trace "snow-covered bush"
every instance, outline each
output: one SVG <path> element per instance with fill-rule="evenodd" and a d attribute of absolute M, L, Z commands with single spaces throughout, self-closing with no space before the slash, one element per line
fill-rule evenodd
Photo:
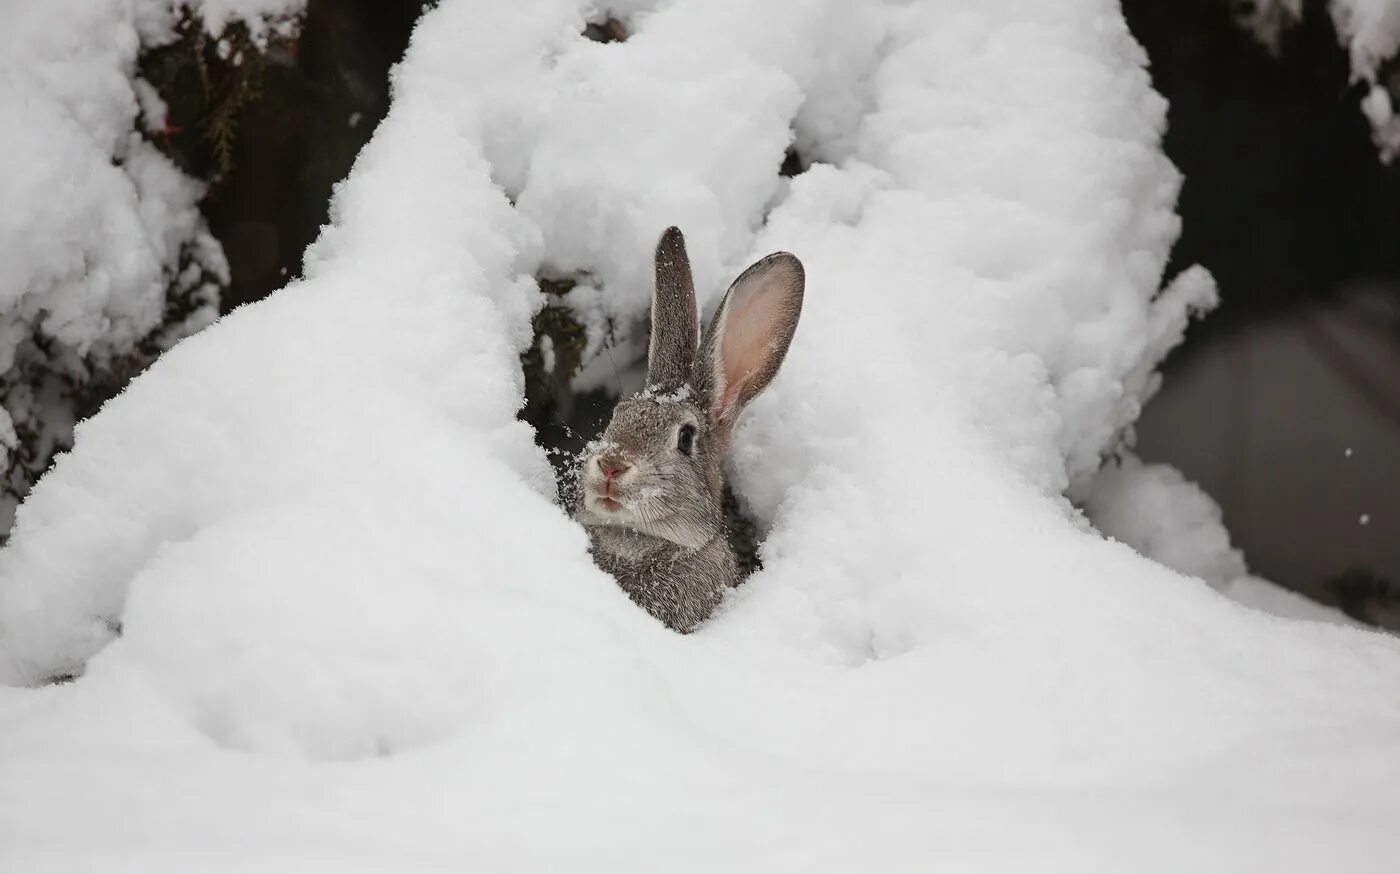
<path fill-rule="evenodd" d="M 76 416 L 88 414 L 161 351 L 212 321 L 217 314 L 219 285 L 228 279 L 226 261 L 196 208 L 204 187 L 184 174 L 139 132 L 163 127 L 161 99 L 135 72 L 140 51 L 173 40 L 177 22 L 194 17 L 215 36 L 234 21 L 262 40 L 272 27 L 287 28 L 301 0 L 137 0 L 97 3 L 72 0 L 7 3 L 0 15 L 0 144 L 7 168 L 0 175 L 0 465 L 0 531 L 8 531 L 14 506 L 58 449 L 67 448 Z"/>
<path fill-rule="evenodd" d="M 1400 3 L 1395 0 L 1328 0 L 1327 6 L 1342 46 L 1347 50 L 1353 78 L 1366 84 L 1367 91 L 1361 102 L 1361 110 L 1371 124 L 1373 138 L 1383 161 L 1389 163 L 1400 151 L 1400 114 L 1397 110 L 1400 99 L 1400 70 L 1392 63 L 1400 50 Z M 1263 44 L 1277 53 L 1287 30 L 1300 22 L 1305 11 L 1303 0 L 1229 0 L 1235 8 L 1237 19 Z"/>
<path fill-rule="evenodd" d="M 0 833 L 19 867 L 73 868 L 96 853 L 111 868 L 398 870 L 1022 870 L 1380 870 L 1394 852 L 1400 643 L 1386 636 L 1250 611 L 1090 530 L 1062 493 L 1085 488 L 1154 384 L 1153 368 L 1214 289 L 1197 269 L 1161 288 L 1180 178 L 1160 152 L 1165 107 L 1112 0 L 879 2 L 694 0 L 609 5 L 632 36 L 606 45 L 583 38 L 594 4 L 556 0 L 484 5 L 445 0 L 425 15 L 394 81 L 394 106 L 334 199 L 333 222 L 307 256 L 306 278 L 180 344 L 78 430 L 75 448 L 29 496 L 0 564 L 0 677 L 18 686 L 81 673 L 73 684 L 0 691 Z M 685 227 L 702 302 L 711 306 L 737 267 L 780 247 L 803 258 L 809 279 L 801 327 L 782 372 L 737 431 L 732 481 L 765 532 L 764 565 L 696 635 L 669 634 L 591 565 L 583 532 L 554 505 L 550 467 L 517 414 L 541 275 L 577 277 L 568 304 L 584 324 L 633 321 L 646 307 L 648 256 L 660 228 Z M 811 165 L 789 182 L 778 173 L 791 139 Z"/>

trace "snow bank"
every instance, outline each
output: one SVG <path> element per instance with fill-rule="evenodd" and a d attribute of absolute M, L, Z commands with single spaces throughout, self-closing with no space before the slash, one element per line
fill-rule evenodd
<path fill-rule="evenodd" d="M 1315 870 L 1379 871 L 1398 846 L 1387 812 L 1398 799 L 1400 643 L 1382 635 L 1253 612 L 1088 530 L 1061 492 L 1087 482 L 1154 386 L 1153 368 L 1214 289 L 1193 270 L 1159 293 L 1179 177 L 1159 152 L 1164 110 L 1113 2 L 899 4 L 686 2 L 618 7 L 634 36 L 606 46 L 579 37 L 591 8 L 559 1 L 482 6 L 449 0 L 426 13 L 395 79 L 394 106 L 335 198 L 332 223 L 308 256 L 307 278 L 181 344 L 78 430 L 77 443 L 26 501 L 0 563 L 0 677 L 20 685 L 82 671 L 74 684 L 0 691 L 0 834 L 21 868 L 143 870 L 720 869 L 1121 870 Z M 741 425 L 732 466 L 736 489 L 767 530 L 764 566 L 697 635 L 667 633 L 590 564 L 584 534 L 550 502 L 549 466 L 515 417 L 538 273 L 585 277 L 579 314 L 626 323 L 645 307 L 647 254 L 668 222 L 686 228 L 702 301 L 712 304 L 737 266 L 779 247 L 803 257 L 809 281 L 802 324 L 782 374 Z M 822 162 L 785 184 L 777 172 L 790 137 Z"/>

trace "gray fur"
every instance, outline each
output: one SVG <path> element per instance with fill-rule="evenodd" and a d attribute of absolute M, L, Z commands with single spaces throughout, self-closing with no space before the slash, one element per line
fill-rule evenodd
<path fill-rule="evenodd" d="M 739 582 L 738 564 L 727 539 L 721 507 L 724 484 L 722 465 L 734 424 L 743 408 L 772 380 L 783 360 L 800 316 L 804 279 L 801 263 L 789 253 L 775 253 L 749 268 L 734 282 L 707 330 L 704 353 L 695 361 L 698 323 L 688 259 L 680 230 L 671 227 L 663 234 L 656 251 L 648 385 L 644 392 L 619 402 L 601 439 L 584 451 L 576 516 L 589 533 L 596 564 L 614 577 L 635 602 L 676 631 L 691 632 L 710 616 L 728 588 Z M 757 308 L 768 320 L 747 333 L 758 352 L 725 402 L 721 339 L 735 312 L 754 311 L 741 305 L 759 294 L 772 304 Z M 696 428 L 692 451 L 689 456 L 677 449 L 677 437 L 683 425 Z M 625 467 L 609 488 L 602 467 Z M 610 510 L 607 499 L 619 504 Z"/>
<path fill-rule="evenodd" d="M 698 321 L 692 276 L 683 237 L 679 229 L 673 226 L 663 233 L 656 247 L 654 259 L 654 291 L 651 312 L 651 334 L 648 352 L 648 385 L 663 391 L 672 391 L 687 383 L 691 375 L 697 344 Z"/>

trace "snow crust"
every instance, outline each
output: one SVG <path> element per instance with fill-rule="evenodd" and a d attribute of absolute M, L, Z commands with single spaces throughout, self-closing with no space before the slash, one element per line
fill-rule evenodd
<path fill-rule="evenodd" d="M 0 837 L 19 870 L 581 870 L 1382 871 L 1400 848 L 1391 814 L 1400 798 L 1400 641 L 1374 632 L 1259 613 L 1093 532 L 1062 493 L 1093 493 L 1096 473 L 1155 386 L 1154 367 L 1216 293 L 1204 271 L 1188 270 L 1160 291 L 1180 177 L 1159 151 L 1165 107 L 1112 0 L 754 4 L 717 0 L 610 6 L 634 32 L 626 43 L 595 45 L 579 35 L 596 8 L 557 0 L 484 6 L 449 0 L 426 12 L 394 81 L 394 105 L 335 197 L 332 223 L 308 254 L 306 278 L 180 344 L 77 431 L 76 446 L 30 494 L 0 562 L 0 680 L 0 746 Z M 685 228 L 701 301 L 712 306 L 738 268 L 776 248 L 801 256 L 809 278 L 803 319 L 783 371 L 739 427 L 731 466 L 736 490 L 765 529 L 764 566 L 702 631 L 684 638 L 659 627 L 589 562 L 584 533 L 553 505 L 550 468 L 516 413 L 538 274 L 587 276 L 578 311 L 598 324 L 641 317 L 654 238 L 672 222 Z M 1204 523 L 1210 577 L 1244 571 Z M 777 172 L 792 137 L 817 163 L 788 183 Z M 76 683 L 21 688 L 79 672 Z"/>

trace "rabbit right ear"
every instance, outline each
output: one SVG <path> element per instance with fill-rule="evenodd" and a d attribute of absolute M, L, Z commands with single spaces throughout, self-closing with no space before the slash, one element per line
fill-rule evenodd
<path fill-rule="evenodd" d="M 696 380 L 708 409 L 709 419 L 721 444 L 726 441 L 744 407 L 772 381 L 784 359 L 798 323 L 804 295 L 805 273 L 800 260 L 788 252 L 777 252 L 762 259 L 743 272 L 728 290 L 706 333 Z"/>
<path fill-rule="evenodd" d="M 686 385 L 690 378 L 698 342 L 698 320 L 692 276 L 683 236 L 678 228 L 673 226 L 663 233 L 656 247 L 654 266 L 654 285 L 651 312 L 651 335 L 649 344 L 647 384 L 651 389 L 674 390 Z"/>

